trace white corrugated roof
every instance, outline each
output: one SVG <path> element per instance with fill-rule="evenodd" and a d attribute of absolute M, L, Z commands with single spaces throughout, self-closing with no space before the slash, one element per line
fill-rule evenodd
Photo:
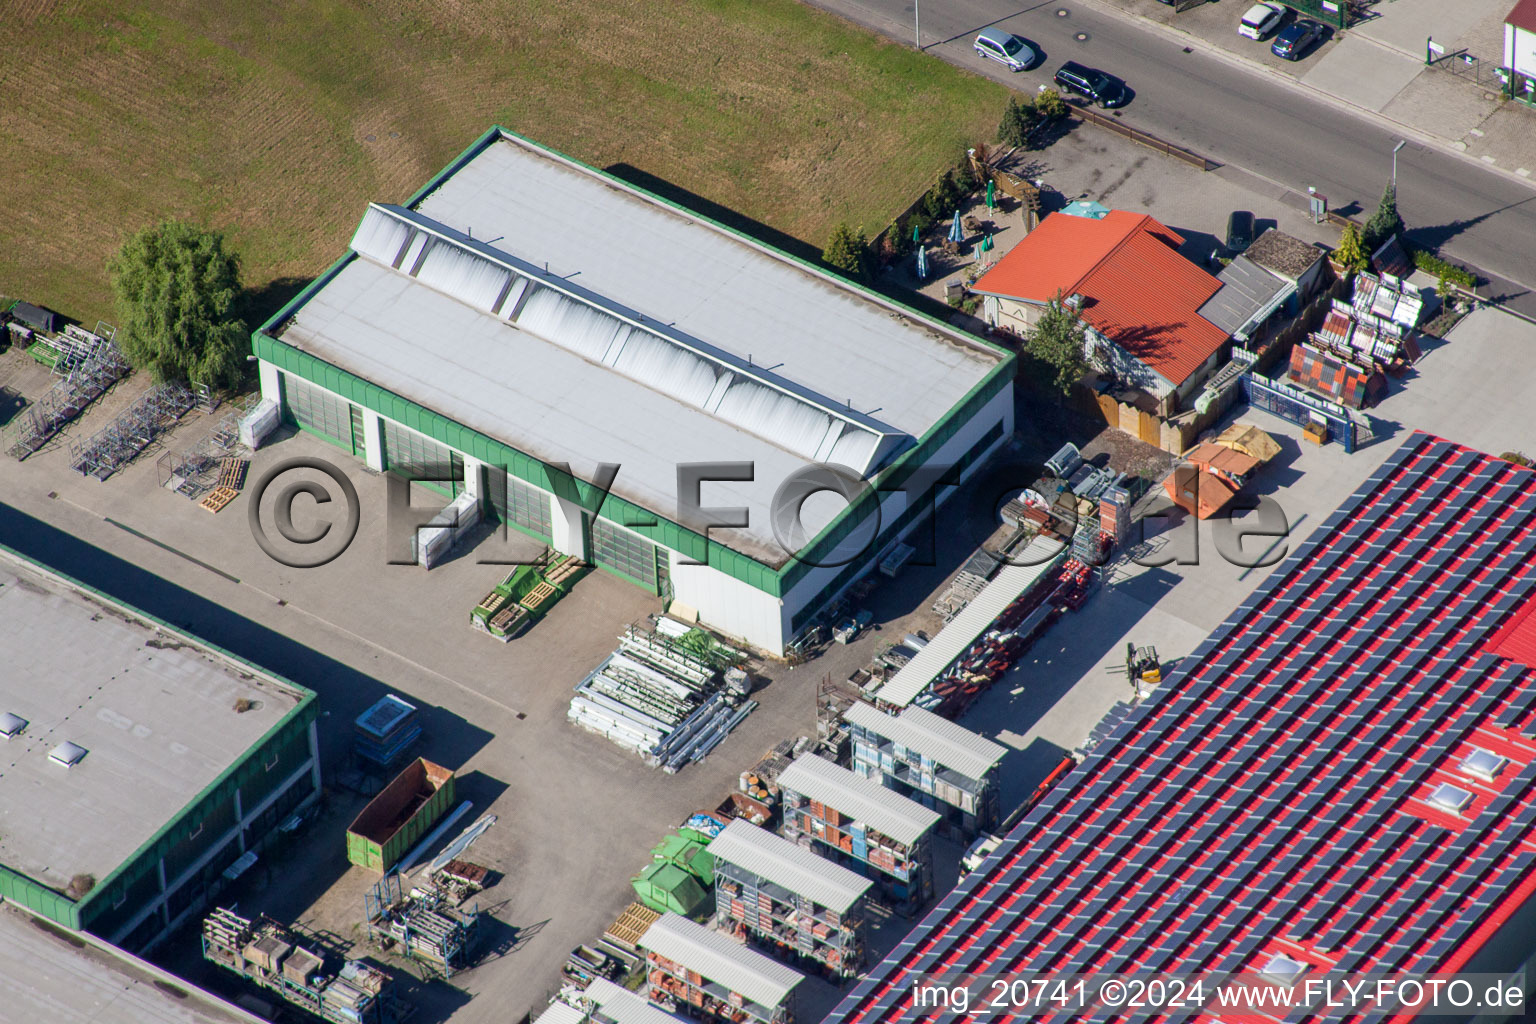
<path fill-rule="evenodd" d="M 937 813 L 877 783 L 812 753 L 804 753 L 779 775 L 777 781 L 781 788 L 787 788 L 831 807 L 903 844 L 912 845 L 940 819 Z"/>
<path fill-rule="evenodd" d="M 644 998 L 605 979 L 597 978 L 592 981 L 584 992 L 585 996 L 598 1006 L 603 1016 L 609 1018 L 617 1024 L 680 1024 L 680 1019 L 652 1005 Z"/>
<path fill-rule="evenodd" d="M 583 1011 L 563 1001 L 557 1000 L 550 1003 L 548 1007 L 534 1019 L 534 1024 L 589 1024 L 587 1016 Z"/>
<path fill-rule="evenodd" d="M 1058 564 L 1065 557 L 1066 547 L 1062 541 L 1037 536 L 1016 559 L 1041 560 L 1035 565 L 1013 564 L 1004 566 L 993 580 L 930 642 L 923 648 L 874 694 L 879 700 L 900 707 L 909 705 L 980 636 L 985 632 L 1012 601 Z"/>
<path fill-rule="evenodd" d="M 726 935 L 712 931 L 675 913 L 669 912 L 650 925 L 639 943 L 641 948 L 653 951 L 766 1008 L 778 1006 L 804 978 L 800 973 L 738 943 Z"/>
<path fill-rule="evenodd" d="M 840 914 L 844 912 L 873 885 L 871 881 L 798 845 L 744 820 L 735 819 L 709 844 L 708 851 L 719 860 L 727 861 Z"/>
<path fill-rule="evenodd" d="M 353 242 L 370 256 L 353 258 L 298 308 L 279 339 L 546 462 L 568 462 L 577 476 L 590 480 L 600 462 L 621 464 L 613 493 L 669 519 L 678 520 L 677 465 L 685 462 L 754 461 L 755 480 L 706 483 L 703 505 L 749 509 L 748 528 L 712 530 L 719 541 L 772 566 L 788 559 L 769 521 L 773 495 L 792 473 L 822 460 L 852 465 L 879 460 L 934 427 L 999 363 L 1002 354 L 957 331 L 918 318 L 901 308 L 513 136 L 487 142 L 414 206 L 415 224 L 435 223 L 435 248 L 387 255 L 414 228 L 393 222 L 410 212 L 371 207 Z M 519 310 L 513 272 L 476 259 L 493 250 L 546 285 Z M 808 500 L 803 518 L 808 537 L 836 516 L 846 503 L 823 492 Z M 616 315 L 677 343 L 653 344 L 598 330 Z M 597 305 L 583 309 L 563 305 L 555 291 L 581 291 Z M 743 378 L 773 379 L 777 390 L 754 387 Z M 691 346 L 711 368 L 682 351 Z"/>
<path fill-rule="evenodd" d="M 1006 748 L 938 715 L 921 708 L 907 707 L 897 716 L 888 715 L 863 702 L 856 702 L 843 714 L 846 720 L 874 732 L 971 779 L 980 779 L 1006 755 Z"/>

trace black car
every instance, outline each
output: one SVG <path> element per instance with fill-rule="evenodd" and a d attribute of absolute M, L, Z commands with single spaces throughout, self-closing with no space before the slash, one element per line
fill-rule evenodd
<path fill-rule="evenodd" d="M 1284 29 L 1276 37 L 1272 44 L 1271 50 L 1273 54 L 1287 60 L 1299 60 L 1313 44 L 1323 39 L 1325 32 L 1324 26 L 1318 22 L 1306 19 L 1300 19 Z"/>
<path fill-rule="evenodd" d="M 1064 90 L 1084 97 L 1102 107 L 1109 108 L 1123 105 L 1127 99 L 1124 84 L 1103 72 L 1069 60 L 1054 74 L 1054 82 Z"/>
<path fill-rule="evenodd" d="M 1235 255 L 1243 252 L 1252 244 L 1255 234 L 1255 218 L 1252 212 L 1239 210 L 1231 213 L 1228 220 L 1226 232 L 1226 249 Z"/>

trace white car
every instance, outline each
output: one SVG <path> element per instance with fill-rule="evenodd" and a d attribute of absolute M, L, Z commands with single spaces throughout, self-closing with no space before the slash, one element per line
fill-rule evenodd
<path fill-rule="evenodd" d="M 1286 8 L 1276 3 L 1257 3 L 1247 11 L 1241 20 L 1238 32 L 1240 36 L 1256 40 L 1263 40 L 1278 27 L 1286 12 Z"/>

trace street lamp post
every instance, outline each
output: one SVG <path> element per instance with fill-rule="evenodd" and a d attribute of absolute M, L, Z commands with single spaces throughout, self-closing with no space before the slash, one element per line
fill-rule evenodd
<path fill-rule="evenodd" d="M 920 35 L 920 17 L 919 0 L 914 0 L 914 28 L 915 44 L 918 50 L 922 50 Z"/>
<path fill-rule="evenodd" d="M 1397 143 L 1392 152 L 1393 161 L 1392 180 L 1393 191 L 1396 192 L 1397 166 L 1397 154 L 1406 144 L 1406 140 L 1402 140 Z"/>

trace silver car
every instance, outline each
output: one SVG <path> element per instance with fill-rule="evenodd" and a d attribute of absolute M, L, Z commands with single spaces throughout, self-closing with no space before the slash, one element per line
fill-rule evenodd
<path fill-rule="evenodd" d="M 987 28 L 977 35 L 973 45 L 976 52 L 982 57 L 998 61 L 1014 71 L 1027 70 L 1038 62 L 1039 56 L 1028 43 L 1016 36 L 997 28 Z"/>

